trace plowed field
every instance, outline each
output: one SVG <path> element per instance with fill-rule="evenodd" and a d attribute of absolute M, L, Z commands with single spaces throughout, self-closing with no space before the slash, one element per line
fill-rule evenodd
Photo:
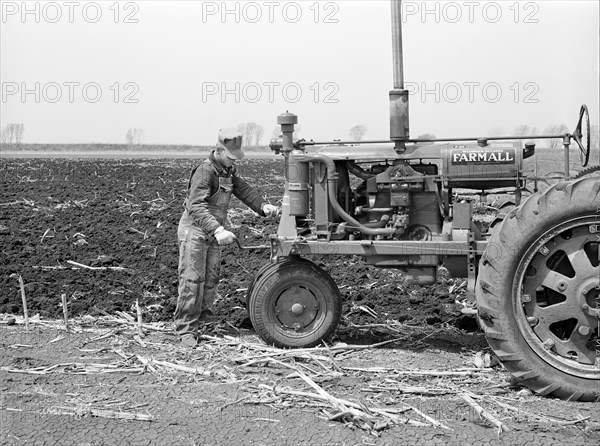
<path fill-rule="evenodd" d="M 180 217 L 190 169 L 198 160 L 97 160 L 29 159 L 2 161 L 0 173 L 3 191 L 0 206 L 0 235 L 2 242 L 2 256 L 0 268 L 0 313 L 20 313 L 22 305 L 18 282 L 11 273 L 22 274 L 30 313 L 51 319 L 62 314 L 61 295 L 66 294 L 70 314 L 74 316 L 101 312 L 128 311 L 138 298 L 148 320 L 170 320 L 175 309 L 177 286 L 177 258 L 176 229 Z M 443 280 L 433 288 L 408 285 L 397 272 L 368 267 L 358 258 L 328 256 L 316 259 L 333 277 L 343 293 L 345 304 L 343 326 L 380 323 L 390 320 L 428 324 L 452 323 L 465 328 L 474 328 L 473 321 L 460 315 L 455 304 L 456 294 L 448 292 L 451 287 L 456 288 L 461 280 Z M 253 275 L 268 259 L 267 251 L 242 251 L 233 244 L 223 250 L 220 297 L 215 304 L 216 315 L 236 326 L 248 324 L 245 311 L 239 304 Z M 244 246 L 266 244 L 269 234 L 276 232 L 277 220 L 260 218 L 234 198 L 229 215 L 229 223 Z M 271 203 L 280 203 L 283 190 L 283 162 L 279 160 L 247 160 L 240 164 L 240 171 Z M 122 267 L 126 269 L 88 269 L 72 265 L 69 261 L 92 267 Z"/>

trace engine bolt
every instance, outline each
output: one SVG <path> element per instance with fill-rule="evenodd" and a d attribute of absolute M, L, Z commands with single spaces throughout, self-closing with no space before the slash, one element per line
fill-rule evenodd
<path fill-rule="evenodd" d="M 531 295 L 527 294 L 523 294 L 522 297 L 522 301 L 526 303 L 531 302 Z"/>
<path fill-rule="evenodd" d="M 549 350 L 551 348 L 555 345 L 554 341 L 551 339 L 547 339 L 544 343 L 544 348 Z"/>
<path fill-rule="evenodd" d="M 578 329 L 579 334 L 583 336 L 585 336 L 589 335 L 590 331 L 590 328 L 587 326 L 580 326 Z"/>
<path fill-rule="evenodd" d="M 564 282 L 559 282 L 557 286 L 557 288 L 561 291 L 563 291 L 567 289 L 567 284 Z"/>

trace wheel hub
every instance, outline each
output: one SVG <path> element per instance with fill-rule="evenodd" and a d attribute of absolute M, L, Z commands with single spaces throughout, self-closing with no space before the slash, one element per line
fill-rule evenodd
<path fill-rule="evenodd" d="M 299 315 L 303 313 L 305 306 L 299 303 L 294 303 L 290 309 L 294 314 Z"/>
<path fill-rule="evenodd" d="M 319 307 L 317 297 L 308 287 L 300 285 L 294 285 L 282 291 L 275 306 L 275 314 L 281 326 L 298 331 L 303 330 L 315 320 Z"/>

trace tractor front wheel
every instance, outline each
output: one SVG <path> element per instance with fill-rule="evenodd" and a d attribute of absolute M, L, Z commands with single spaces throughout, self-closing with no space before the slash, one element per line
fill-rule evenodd
<path fill-rule="evenodd" d="M 584 178 L 576 181 L 559 183 L 540 194 L 533 195 L 519 207 L 510 211 L 505 219 L 495 228 L 480 262 L 476 290 L 479 321 L 490 345 L 506 368 L 525 385 L 537 393 L 572 400 L 592 401 L 600 398 L 600 241 L 600 181 L 596 178 Z"/>
<path fill-rule="evenodd" d="M 252 324 L 259 335 L 266 343 L 282 347 L 310 347 L 318 344 L 332 334 L 340 321 L 342 302 L 340 293 L 332 278 L 323 270 L 312 262 L 298 258 L 294 259 L 290 258 L 263 269 L 261 274 L 252 285 L 248 297 L 248 310 Z"/>

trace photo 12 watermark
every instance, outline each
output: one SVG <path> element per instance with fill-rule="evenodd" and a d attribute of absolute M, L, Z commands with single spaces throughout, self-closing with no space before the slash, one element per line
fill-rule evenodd
<path fill-rule="evenodd" d="M 99 2 L 83 2 L 75 1 L 53 2 L 29 2 L 4 1 L 0 2 L 1 23 L 88 23 L 93 24 L 103 22 L 130 24 L 139 23 L 140 4 L 136 2 L 105 1 Z"/>
<path fill-rule="evenodd" d="M 289 2 L 269 1 L 257 2 L 223 1 L 219 2 L 213 1 L 202 1 L 202 23 L 278 23 L 289 23 L 293 24 L 301 22 L 328 24 L 334 24 L 339 23 L 339 16 L 340 6 L 338 2 L 305 1 L 297 2 Z"/>
<path fill-rule="evenodd" d="M 203 103 L 258 103 L 273 103 L 281 101 L 287 103 L 296 104 L 303 100 L 325 104 L 335 104 L 339 103 L 338 95 L 340 88 L 336 82 L 317 82 L 302 84 L 294 81 L 284 82 L 277 81 L 247 82 L 234 82 L 230 83 L 224 82 L 210 81 L 201 83 L 202 99 Z"/>
<path fill-rule="evenodd" d="M 459 2 L 453 1 L 403 1 L 401 6 L 402 22 L 439 23 L 461 24 L 470 23 L 492 23 L 507 22 L 527 24 L 539 24 L 540 5 L 536 2 L 508 1 L 494 2 L 466 1 Z"/>
<path fill-rule="evenodd" d="M 494 81 L 465 81 L 459 82 L 452 81 L 448 82 L 405 82 L 405 88 L 414 99 L 422 103 L 449 103 L 453 104 L 460 103 L 491 103 L 508 102 L 528 104 L 535 104 L 539 103 L 538 95 L 540 88 L 536 82 L 527 81 L 523 82 L 502 83 Z"/>
<path fill-rule="evenodd" d="M 128 104 L 138 104 L 140 88 L 136 82 L 97 82 L 93 81 L 83 82 L 76 81 L 48 82 L 19 82 L 9 81 L 1 83 L 1 100 L 3 104 L 12 102 L 29 103 L 46 103 L 50 104 L 63 103 L 91 103 L 108 102 Z"/>

